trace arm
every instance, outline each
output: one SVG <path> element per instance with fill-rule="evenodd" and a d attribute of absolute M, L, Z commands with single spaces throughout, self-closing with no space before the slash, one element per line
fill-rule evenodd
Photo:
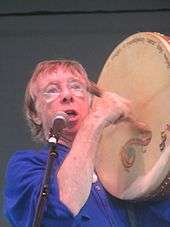
<path fill-rule="evenodd" d="M 89 195 L 91 187 L 92 181 L 92 177 L 94 169 L 95 157 L 100 139 L 104 128 L 112 124 L 120 118 L 124 119 L 128 116 L 129 112 L 129 102 L 115 94 L 109 93 L 108 92 L 103 94 L 102 98 L 97 98 L 93 105 L 91 110 L 89 114 L 83 123 L 75 139 L 70 152 L 65 160 L 62 165 L 57 175 L 59 187 L 60 200 L 71 210 L 75 216 L 80 210 L 85 203 Z"/>
<path fill-rule="evenodd" d="M 44 174 L 44 169 L 46 164 L 47 156 L 47 149 L 43 149 L 39 151 L 29 151 L 19 152 L 15 153 L 9 161 L 6 176 L 4 196 L 4 212 L 10 222 L 11 226 L 16 227 L 28 227 L 32 226 L 34 216 L 37 202 L 40 191 L 42 181 Z M 55 172 L 54 170 L 51 177 L 50 186 L 50 190 L 45 209 L 42 222 L 44 226 L 51 226 L 66 227 L 70 227 L 74 221 L 74 218 L 72 214 L 65 205 L 61 203 L 59 199 L 58 186 L 55 176 Z M 59 154 L 59 162 L 62 161 L 62 158 Z"/>

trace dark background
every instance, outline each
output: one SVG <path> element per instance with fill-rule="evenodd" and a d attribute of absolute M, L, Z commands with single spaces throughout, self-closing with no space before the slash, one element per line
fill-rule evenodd
<path fill-rule="evenodd" d="M 1 141 L 0 146 L 0 164 L 1 168 L 0 175 L 0 188 L 1 198 L 0 203 L 2 206 L 2 194 L 4 183 L 4 177 L 6 165 L 9 158 L 16 150 L 20 149 L 29 148 L 34 145 L 31 139 L 29 131 L 24 120 L 22 108 L 24 92 L 26 84 L 36 63 L 45 59 L 68 58 L 74 59 L 79 61 L 84 65 L 92 80 L 96 81 L 104 64 L 112 50 L 124 39 L 132 34 L 142 31 L 155 31 L 170 35 L 170 0 L 128 0 L 90 1 L 72 0 L 68 1 L 64 0 L 60 1 L 51 0 L 47 1 L 44 0 L 40 1 L 31 0 L 27 1 L 7 0 L 0 3 L 0 89 L 1 111 L 0 124 L 1 128 L 0 135 Z M 3 218 L 2 208 L 1 210 L 0 217 L 0 226 L 9 226 Z"/>

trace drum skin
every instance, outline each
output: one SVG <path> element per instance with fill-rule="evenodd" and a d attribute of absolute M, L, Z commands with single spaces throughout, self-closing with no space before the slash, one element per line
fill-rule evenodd
<path fill-rule="evenodd" d="M 170 123 L 170 52 L 169 37 L 157 33 L 147 32 L 142 32 L 133 35 L 127 38 L 115 48 L 107 60 L 100 75 L 97 86 L 107 91 L 114 92 L 132 101 L 132 111 L 135 121 L 144 123 L 146 130 L 141 130 L 130 122 L 122 122 L 114 126 L 107 127 L 104 131 L 97 155 L 95 167 L 98 175 L 106 190 L 113 195 L 121 199 L 130 200 L 146 200 L 163 198 L 169 194 L 170 188 Z"/>

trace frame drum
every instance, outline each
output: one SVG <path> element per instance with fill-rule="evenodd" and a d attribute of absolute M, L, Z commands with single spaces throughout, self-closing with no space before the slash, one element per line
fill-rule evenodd
<path fill-rule="evenodd" d="M 105 90 L 116 93 L 132 101 L 132 112 L 135 120 L 144 123 L 146 130 L 141 130 L 133 124 L 129 122 L 122 122 L 112 126 L 107 127 L 104 131 L 96 158 L 96 171 L 106 190 L 113 195 L 121 199 L 130 200 L 146 200 L 163 198 L 170 194 L 170 102 L 170 39 L 166 36 L 156 33 L 146 32 L 143 32 L 132 35 L 119 44 L 111 54 L 105 64 L 98 81 L 98 86 Z"/>

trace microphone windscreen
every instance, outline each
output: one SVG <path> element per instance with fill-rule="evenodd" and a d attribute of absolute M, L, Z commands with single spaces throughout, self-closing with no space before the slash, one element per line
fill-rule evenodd
<path fill-rule="evenodd" d="M 64 129 L 67 125 L 68 121 L 68 115 L 64 112 L 60 112 L 62 111 L 58 112 L 57 112 L 54 117 L 53 122 L 53 127 L 52 125 L 53 133 L 55 134 L 59 132 Z"/>

